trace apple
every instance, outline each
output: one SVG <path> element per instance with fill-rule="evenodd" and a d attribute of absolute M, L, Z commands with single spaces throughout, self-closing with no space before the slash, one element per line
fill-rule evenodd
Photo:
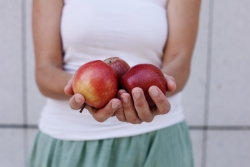
<path fill-rule="evenodd" d="M 74 75 L 73 78 L 72 84 L 73 92 L 82 94 L 85 98 L 85 103 L 95 108 L 103 108 L 110 100 L 116 96 L 118 89 L 118 85 L 116 73 L 114 71 L 111 66 L 100 60 L 95 60 L 82 65 L 79 68 Z"/>
<path fill-rule="evenodd" d="M 154 107 L 155 105 L 154 101 L 153 101 L 148 92 L 148 90 L 152 85 L 157 86 L 165 95 L 167 91 L 167 82 L 161 70 L 157 67 L 151 64 L 139 64 L 132 67 L 123 75 L 121 79 L 121 83 L 131 95 L 132 93 L 132 89 L 136 87 L 140 87 L 143 91 L 146 99 L 150 107 Z"/>
<path fill-rule="evenodd" d="M 118 57 L 110 57 L 112 58 L 108 58 L 103 61 L 112 67 L 112 68 L 115 72 L 117 76 L 118 84 L 118 89 L 121 89 L 122 87 L 121 82 L 121 78 L 130 68 L 130 67 L 127 62 L 122 59 Z"/>

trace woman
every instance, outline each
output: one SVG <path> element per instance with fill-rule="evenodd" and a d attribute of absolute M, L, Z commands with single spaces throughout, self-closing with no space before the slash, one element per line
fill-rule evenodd
<path fill-rule="evenodd" d="M 200 4 L 200 0 L 185 1 L 181 0 L 119 0 L 108 0 L 104 1 L 90 0 L 33 0 L 33 30 L 36 66 L 36 81 L 41 92 L 48 100 L 42 111 L 39 123 L 39 129 L 30 160 L 30 167 L 107 167 L 142 167 L 193 167 L 193 162 L 191 144 L 180 101 L 181 92 L 189 77 L 191 59 L 197 34 Z M 79 66 L 87 62 L 98 59 L 102 60 L 116 55 L 128 62 L 130 66 L 143 63 L 149 63 L 159 67 L 165 75 L 168 82 L 168 91 L 166 96 L 155 86 L 149 87 L 149 92 L 156 105 L 155 109 L 149 108 L 141 88 L 134 88 L 131 95 L 124 90 L 119 90 L 117 97 L 113 99 L 103 108 L 97 110 L 87 105 L 82 113 L 73 110 L 79 109 L 84 103 L 84 97 L 79 94 L 73 94 L 70 80 Z"/>

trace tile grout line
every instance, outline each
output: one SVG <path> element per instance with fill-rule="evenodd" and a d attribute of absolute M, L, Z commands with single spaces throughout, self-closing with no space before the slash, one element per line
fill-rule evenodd
<path fill-rule="evenodd" d="M 208 135 L 207 137 L 208 129 L 209 110 L 210 96 L 211 72 L 211 68 L 212 50 L 212 39 L 213 31 L 212 33 L 213 23 L 213 0 L 210 0 L 209 3 L 209 8 L 208 27 L 208 35 L 207 54 L 207 58 L 206 73 L 206 77 L 205 96 L 204 115 L 204 127 L 205 127 L 203 131 L 202 157 L 201 163 L 202 167 L 206 167 L 208 165 L 206 164 L 207 158 L 207 143 Z"/>
<path fill-rule="evenodd" d="M 23 88 L 23 120 L 24 124 L 25 124 L 29 123 L 27 121 L 27 76 L 26 71 L 27 73 L 26 54 L 26 16 L 26 0 L 22 0 L 21 3 L 21 13 L 22 35 L 22 70 L 23 76 L 22 80 Z M 23 136 L 24 154 L 24 165 L 27 166 L 28 152 L 28 137 L 27 130 L 23 128 Z"/>

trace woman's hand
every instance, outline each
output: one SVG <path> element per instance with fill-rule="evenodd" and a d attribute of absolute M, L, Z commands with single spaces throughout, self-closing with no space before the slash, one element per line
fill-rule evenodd
<path fill-rule="evenodd" d="M 65 94 L 69 95 L 71 97 L 69 101 L 70 107 L 75 110 L 79 110 L 85 105 L 85 107 L 90 113 L 96 121 L 100 122 L 104 122 L 105 121 L 109 118 L 114 115 L 118 108 L 121 108 L 121 102 L 120 100 L 115 98 L 110 100 L 108 104 L 103 108 L 99 109 L 97 109 L 85 104 L 85 99 L 83 95 L 76 93 L 75 95 L 72 89 L 72 78 L 67 84 L 64 89 Z"/>
<path fill-rule="evenodd" d="M 153 101 L 155 102 L 156 106 L 155 108 L 150 108 L 147 102 L 142 89 L 138 87 L 137 87 L 132 90 L 132 96 L 124 90 L 119 90 L 118 94 L 118 98 L 122 100 L 122 105 L 123 107 L 118 109 L 114 115 L 118 118 L 117 119 L 123 122 L 128 122 L 134 124 L 139 124 L 143 122 L 151 122 L 157 114 L 158 115 L 165 114 L 169 112 L 171 107 L 169 102 L 167 99 L 165 94 L 163 94 L 159 88 L 155 86 L 151 86 L 148 91 Z M 168 92 L 172 92 L 176 89 L 176 85 L 175 80 L 173 77 L 165 75 L 167 82 Z"/>
<path fill-rule="evenodd" d="M 149 93 L 154 102 L 155 102 L 156 106 L 155 108 L 150 108 L 146 100 L 142 89 L 137 87 L 132 90 L 132 96 L 124 90 L 119 90 L 118 95 L 119 100 L 115 98 L 110 100 L 108 104 L 102 109 L 97 109 L 87 105 L 85 107 L 90 113 L 96 121 L 101 122 L 105 121 L 112 116 L 116 116 L 118 120 L 124 122 L 128 122 L 134 124 L 139 124 L 143 122 L 151 122 L 156 115 L 167 114 L 170 110 L 170 104 L 166 97 L 166 95 L 162 93 L 160 89 L 154 85 L 149 88 Z M 80 110 L 85 103 L 85 98 L 80 94 L 74 94 L 72 87 L 72 80 L 70 80 L 64 89 L 64 92 L 71 97 L 69 101 L 71 108 L 75 110 Z M 167 82 L 168 91 L 173 92 L 176 88 L 176 84 L 174 78 L 170 76 L 165 75 Z"/>

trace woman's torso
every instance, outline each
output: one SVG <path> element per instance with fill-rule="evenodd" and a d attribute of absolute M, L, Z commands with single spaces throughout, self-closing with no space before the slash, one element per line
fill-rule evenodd
<path fill-rule="evenodd" d="M 97 0 L 65 0 L 65 5 L 63 9 L 61 24 L 61 31 L 64 53 L 64 70 L 72 74 L 78 69 L 80 65 L 92 60 L 97 59 L 103 60 L 109 57 L 117 56 L 127 61 L 130 66 L 141 63 L 150 63 L 160 67 L 163 54 L 163 50 L 167 37 L 167 25 L 166 0 L 107 0 L 103 1 Z M 182 121 L 184 117 L 180 103 L 180 93 L 168 99 L 171 104 L 171 110 L 167 115 L 156 116 L 154 120 L 150 123 L 143 123 L 139 125 L 134 125 L 118 121 L 115 116 L 102 123 L 96 122 L 86 109 L 82 114 L 69 108 L 68 101 L 61 101 L 52 99 L 48 99 L 46 104 L 41 114 L 39 127 L 43 132 L 60 139 L 75 140 L 87 140 L 136 135 L 159 129 Z"/>

